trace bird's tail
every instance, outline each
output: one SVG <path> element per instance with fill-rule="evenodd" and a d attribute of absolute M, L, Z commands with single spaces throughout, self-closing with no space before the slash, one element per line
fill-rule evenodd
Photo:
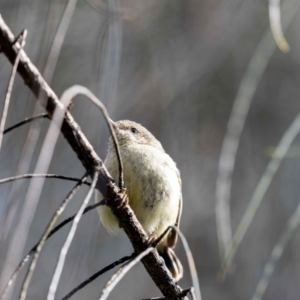
<path fill-rule="evenodd" d="M 183 275 L 183 268 L 180 261 L 173 250 L 172 249 L 168 247 L 164 247 L 163 249 L 159 250 L 159 253 L 160 255 L 164 260 L 167 267 L 171 273 L 177 283 L 182 277 Z"/>

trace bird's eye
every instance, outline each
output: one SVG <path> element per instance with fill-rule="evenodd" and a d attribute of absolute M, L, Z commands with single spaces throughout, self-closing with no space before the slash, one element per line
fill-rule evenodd
<path fill-rule="evenodd" d="M 133 127 L 132 129 L 131 127 L 131 132 L 135 134 L 136 133 L 138 133 L 138 130 L 137 129 Z"/>

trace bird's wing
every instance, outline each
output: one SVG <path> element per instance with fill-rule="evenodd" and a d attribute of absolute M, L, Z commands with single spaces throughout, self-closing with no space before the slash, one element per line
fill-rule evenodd
<path fill-rule="evenodd" d="M 178 237 L 178 234 L 176 230 L 172 229 L 168 235 L 167 239 L 167 243 L 168 247 L 172 248 L 176 245 Z M 177 222 L 173 225 L 179 228 L 181 216 L 182 210 L 182 192 L 180 191 L 180 196 L 178 204 L 178 211 L 176 221 Z M 181 191 L 182 184 L 179 171 L 177 169 L 177 175 L 180 187 L 180 189 Z"/>

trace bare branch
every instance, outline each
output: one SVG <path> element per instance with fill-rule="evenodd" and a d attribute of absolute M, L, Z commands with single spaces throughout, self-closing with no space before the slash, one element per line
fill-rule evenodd
<path fill-rule="evenodd" d="M 48 293 L 47 298 L 47 300 L 54 300 L 58 283 L 60 278 L 66 256 L 76 231 L 79 222 L 84 210 L 86 207 L 93 193 L 96 186 L 99 174 L 97 171 L 93 174 L 93 180 L 90 188 L 88 193 L 78 211 L 73 221 L 70 231 L 64 244 L 61 250 L 59 258 L 51 283 Z M 25 300 L 25 296 L 24 298 L 21 298 L 21 300 Z"/>
<path fill-rule="evenodd" d="M 71 177 L 62 175 L 54 174 L 22 174 L 24 175 L 20 175 L 6 178 L 0 180 L 0 184 L 8 183 L 9 182 L 22 179 L 35 178 L 41 177 L 46 178 L 52 178 L 66 180 L 78 182 L 82 181 L 81 180 L 80 178 Z M 84 182 L 84 184 L 90 186 L 90 183 L 88 182 Z"/>
<path fill-rule="evenodd" d="M 0 126 L 0 150 L 1 148 L 3 136 L 3 133 L 6 121 L 9 105 L 12 90 L 15 77 L 17 69 L 21 55 L 21 51 L 25 45 L 25 42 L 27 34 L 27 30 L 23 30 L 21 34 L 17 37 L 13 43 L 13 44 L 20 40 L 20 46 L 18 50 L 17 56 L 16 56 L 12 71 L 9 82 L 8 86 L 4 103 L 4 106 L 1 119 Z"/>
<path fill-rule="evenodd" d="M 106 300 L 110 293 L 113 289 L 118 283 L 134 265 L 138 263 L 144 257 L 150 253 L 150 252 L 155 248 L 151 247 L 147 249 L 146 249 L 135 258 L 123 267 L 120 272 L 114 279 L 110 281 L 110 284 L 106 286 L 106 288 L 102 290 L 101 294 L 98 300 Z"/>
<path fill-rule="evenodd" d="M 80 129 L 80 127 L 75 121 L 70 112 L 66 111 L 64 115 L 61 131 L 85 168 L 90 171 L 96 169 L 100 172 L 97 187 L 107 200 L 107 204 L 119 220 L 121 225 L 131 242 L 136 253 L 140 253 L 148 248 L 148 237 L 138 221 L 129 205 L 119 206 L 121 200 L 124 195 L 114 183 L 110 175 L 102 162 L 85 136 Z M 17 70 L 33 93 L 37 98 L 40 92 L 48 101 L 45 107 L 51 119 L 55 108 L 63 110 L 62 104 L 59 102 L 58 98 L 45 81 L 39 72 L 26 55 L 24 51 L 21 51 L 21 56 L 19 65 Z M 155 250 L 142 260 L 142 261 L 148 272 L 160 290 L 167 299 L 182 299 L 181 294 L 182 290 L 174 281 L 156 250 Z M 17 55 L 17 47 L 10 45 L 15 38 L 0 15 L 0 45 L 3 52 L 12 63 Z"/>
<path fill-rule="evenodd" d="M 3 131 L 3 134 L 5 134 L 13 130 L 14 129 L 19 127 L 32 121 L 43 118 L 49 118 L 49 115 L 46 113 L 42 113 L 42 114 L 27 118 L 20 122 L 8 128 Z"/>
<path fill-rule="evenodd" d="M 136 256 L 134 252 L 132 255 L 128 256 L 126 256 L 116 261 L 102 269 L 94 274 L 89 278 L 80 284 L 65 296 L 61 299 L 63 300 L 67 300 L 68 299 L 78 291 L 85 287 L 85 286 L 93 281 L 101 275 L 119 265 L 135 257 Z"/>

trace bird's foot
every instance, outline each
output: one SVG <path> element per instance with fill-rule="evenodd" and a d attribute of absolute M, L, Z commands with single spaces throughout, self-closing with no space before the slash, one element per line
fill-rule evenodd
<path fill-rule="evenodd" d="M 118 204 L 117 208 L 120 208 L 126 206 L 129 202 L 129 201 L 128 197 L 126 193 L 126 189 L 124 188 L 118 195 L 118 200 L 117 198 Z"/>
<path fill-rule="evenodd" d="M 157 237 L 157 235 L 152 233 L 149 237 L 148 239 L 148 243 L 149 247 L 156 247 L 157 243 L 156 245 Z"/>

